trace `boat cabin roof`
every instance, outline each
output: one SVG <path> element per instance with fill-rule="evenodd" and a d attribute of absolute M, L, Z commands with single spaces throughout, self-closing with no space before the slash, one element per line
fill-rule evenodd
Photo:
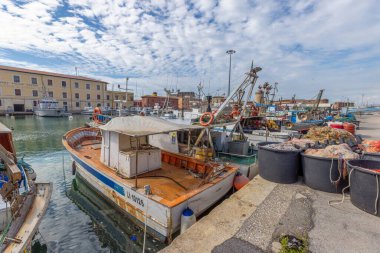
<path fill-rule="evenodd" d="M 126 135 L 134 137 L 146 136 L 151 135 L 173 132 L 182 130 L 199 129 L 203 126 L 199 126 L 180 124 L 176 123 L 165 120 L 160 118 L 148 116 L 128 116 L 126 117 L 118 117 L 114 118 L 109 122 L 105 125 L 99 127 L 101 130 L 115 132 Z"/>

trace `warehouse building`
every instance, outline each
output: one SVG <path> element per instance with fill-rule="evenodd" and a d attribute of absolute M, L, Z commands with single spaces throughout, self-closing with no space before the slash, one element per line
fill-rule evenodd
<path fill-rule="evenodd" d="M 129 107 L 133 105 L 133 93 L 129 92 L 115 91 L 111 91 L 107 89 L 107 82 L 87 77 L 70 75 L 20 68 L 5 66 L 0 66 L 0 113 L 13 112 L 32 112 L 34 107 L 38 105 L 39 100 L 46 96 L 56 99 L 59 103 L 60 107 L 65 108 L 71 112 L 80 112 L 85 107 L 94 106 L 100 106 L 117 107 L 121 100 L 126 100 L 125 107 Z"/>

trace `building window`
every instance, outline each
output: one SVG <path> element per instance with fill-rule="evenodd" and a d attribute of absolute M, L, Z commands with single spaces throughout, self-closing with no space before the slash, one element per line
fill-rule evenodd
<path fill-rule="evenodd" d="M 107 107 L 110 107 L 110 103 L 107 103 Z"/>
<path fill-rule="evenodd" d="M 49 97 L 53 97 L 53 92 L 51 91 L 49 91 L 48 94 Z"/>
<path fill-rule="evenodd" d="M 13 75 L 13 79 L 14 83 L 20 83 L 20 76 L 15 75 L 14 77 Z"/>
<path fill-rule="evenodd" d="M 123 100 L 126 100 L 126 96 L 124 94 L 123 96 Z"/>
<path fill-rule="evenodd" d="M 106 96 L 107 100 L 110 100 L 110 96 L 108 95 Z"/>
<path fill-rule="evenodd" d="M 21 89 L 15 89 L 15 95 L 17 96 L 21 96 Z"/>
<path fill-rule="evenodd" d="M 100 90 L 100 85 L 97 85 L 97 90 Z"/>
<path fill-rule="evenodd" d="M 80 103 L 78 102 L 76 102 L 76 107 L 80 107 Z"/>
<path fill-rule="evenodd" d="M 87 94 L 87 100 L 90 100 L 90 94 Z"/>
<path fill-rule="evenodd" d="M 78 99 L 79 99 L 79 93 L 75 93 L 75 98 Z"/>
<path fill-rule="evenodd" d="M 37 101 L 34 100 L 33 102 L 33 106 L 37 106 L 38 102 L 37 104 Z"/>
<path fill-rule="evenodd" d="M 0 98 L 0 106 L 2 106 L 2 100 Z"/>
<path fill-rule="evenodd" d="M 115 99 L 118 100 L 118 95 L 115 95 Z"/>
<path fill-rule="evenodd" d="M 62 81 L 62 87 L 65 88 L 66 88 L 66 81 Z"/>
<path fill-rule="evenodd" d="M 37 90 L 33 90 L 32 93 L 33 97 L 38 97 L 38 91 Z"/>
<path fill-rule="evenodd" d="M 97 98 L 99 101 L 101 98 L 101 97 L 98 93 Z"/>
<path fill-rule="evenodd" d="M 86 85 L 86 89 L 90 89 L 90 84 L 87 83 Z"/>
<path fill-rule="evenodd" d="M 67 106 L 67 102 L 65 100 L 63 103 L 64 106 Z"/>
<path fill-rule="evenodd" d="M 34 85 L 38 84 L 37 83 L 37 78 L 36 77 L 32 77 L 31 79 L 31 83 Z"/>
<path fill-rule="evenodd" d="M 67 93 L 65 92 L 63 92 L 62 95 L 63 98 L 67 98 Z"/>
<path fill-rule="evenodd" d="M 75 82 L 75 88 L 79 88 L 79 83 L 77 82 Z"/>
<path fill-rule="evenodd" d="M 46 80 L 48 81 L 48 86 L 52 86 L 53 85 L 53 81 L 50 79 Z"/>

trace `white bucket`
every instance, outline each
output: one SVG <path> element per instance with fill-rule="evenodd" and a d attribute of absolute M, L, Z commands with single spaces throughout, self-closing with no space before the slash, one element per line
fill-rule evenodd
<path fill-rule="evenodd" d="M 182 213 L 181 218 L 181 228 L 180 232 L 181 234 L 184 232 L 194 224 L 195 224 L 196 220 L 195 214 L 194 213 L 191 209 L 187 207 Z"/>

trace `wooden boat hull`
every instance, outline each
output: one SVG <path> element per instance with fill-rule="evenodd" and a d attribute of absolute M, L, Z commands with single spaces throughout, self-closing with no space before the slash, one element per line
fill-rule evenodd
<path fill-rule="evenodd" d="M 145 213 L 147 213 L 147 232 L 161 241 L 171 242 L 172 234 L 179 230 L 182 211 L 188 206 L 193 210 L 196 216 L 200 215 L 224 196 L 232 187 L 235 174 L 231 173 L 222 180 L 215 184 L 206 188 L 198 193 L 186 199 L 177 205 L 170 207 L 158 202 L 160 199 L 153 199 L 145 195 L 142 189 L 135 190 L 127 184 L 125 184 L 121 181 L 117 181 L 109 175 L 98 170 L 75 155 L 71 154 L 73 159 L 76 163 L 76 173 L 90 186 L 94 189 L 106 200 L 112 203 L 120 211 L 124 213 L 139 226 L 143 227 L 145 223 Z"/>
<path fill-rule="evenodd" d="M 24 220 L 20 228 L 14 238 L 18 241 L 11 241 L 6 247 L 3 252 L 11 253 L 20 252 L 30 252 L 30 249 L 33 238 L 36 233 L 43 216 L 45 213 L 49 203 L 51 196 L 53 187 L 52 183 L 36 183 L 36 195 Z"/>

